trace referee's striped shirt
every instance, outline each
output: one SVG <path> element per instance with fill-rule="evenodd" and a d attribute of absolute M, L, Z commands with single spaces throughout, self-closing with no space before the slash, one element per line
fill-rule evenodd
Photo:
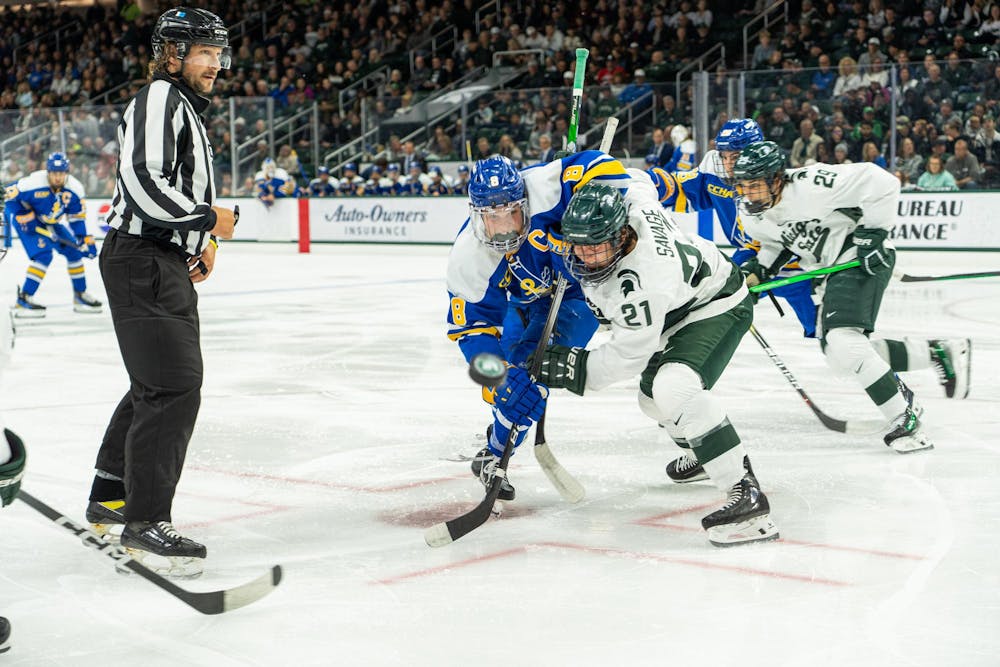
<path fill-rule="evenodd" d="M 127 106 L 118 129 L 120 153 L 112 210 L 108 217 L 108 225 L 122 233 L 173 246 L 188 256 L 200 254 L 216 221 L 216 214 L 211 208 L 215 195 L 211 148 L 200 116 L 209 105 L 209 100 L 198 95 L 185 84 L 158 73 Z"/>

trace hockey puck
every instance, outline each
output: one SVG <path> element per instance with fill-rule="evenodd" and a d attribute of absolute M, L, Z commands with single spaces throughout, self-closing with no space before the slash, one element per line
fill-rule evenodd
<path fill-rule="evenodd" d="M 488 353 L 482 353 L 475 356 L 472 360 L 469 366 L 469 376 L 478 384 L 487 387 L 494 387 L 500 383 L 505 379 L 507 371 L 506 364 L 502 358 L 496 355 Z"/>

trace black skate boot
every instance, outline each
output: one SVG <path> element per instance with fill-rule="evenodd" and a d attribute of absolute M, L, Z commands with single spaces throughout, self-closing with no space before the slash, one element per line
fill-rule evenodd
<path fill-rule="evenodd" d="M 908 408 L 892 422 L 889 433 L 884 436 L 885 444 L 901 454 L 909 453 L 926 449 L 933 449 L 934 445 L 924 431 L 920 419 L 911 408 Z"/>
<path fill-rule="evenodd" d="M 929 340 L 931 363 L 939 377 L 939 382 L 943 387 L 948 398 L 964 399 L 968 396 L 971 371 L 971 339 L 951 339 L 949 340 Z"/>
<path fill-rule="evenodd" d="M 122 499 L 105 501 L 90 501 L 86 510 L 86 519 L 91 525 L 91 529 L 107 541 L 116 543 L 120 540 L 121 530 L 112 531 L 112 527 L 123 527 L 125 523 L 124 510 L 125 501 Z"/>
<path fill-rule="evenodd" d="M 126 548 L 131 556 L 151 569 L 165 576 L 187 578 L 199 576 L 203 570 L 203 561 L 208 554 L 205 546 L 180 535 L 169 521 L 158 522 L 130 522 L 126 524 L 121 536 L 121 545 Z M 150 555 L 158 557 L 154 559 L 146 560 Z M 165 566 L 162 562 L 163 558 L 168 562 Z"/>
<path fill-rule="evenodd" d="M 495 475 L 500 458 L 496 456 L 490 451 L 488 447 L 485 447 L 476 454 L 471 463 L 471 469 L 474 475 L 478 477 L 485 487 L 488 489 Z M 507 502 L 515 499 L 515 491 L 505 475 L 501 482 L 498 498 Z"/>
<path fill-rule="evenodd" d="M 730 489 L 726 505 L 703 518 L 702 525 L 707 532 L 710 541 L 714 546 L 723 547 L 752 542 L 774 540 L 779 537 L 778 530 L 769 516 L 769 504 L 766 497 L 760 490 L 755 477 L 750 472 Z"/>
<path fill-rule="evenodd" d="M 680 484 L 700 481 L 708 479 L 709 477 L 702 465 L 698 462 L 693 453 L 686 453 L 666 465 L 666 473 L 673 482 Z"/>
<path fill-rule="evenodd" d="M 8 620 L 4 617 L 0 617 L 0 653 L 4 653 L 10 649 L 9 640 L 11 632 L 11 626 Z"/>

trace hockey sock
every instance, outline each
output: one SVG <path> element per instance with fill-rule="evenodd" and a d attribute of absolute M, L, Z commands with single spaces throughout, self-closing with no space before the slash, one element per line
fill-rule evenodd
<path fill-rule="evenodd" d="M 871 341 L 872 346 L 882 359 L 886 361 L 894 372 L 901 372 L 924 369 L 929 367 L 931 363 L 929 345 L 927 341 L 906 339 L 902 341 L 885 339 Z"/>
<path fill-rule="evenodd" d="M 74 292 L 82 292 L 86 291 L 86 285 L 85 268 L 81 260 L 68 264 L 68 272 L 70 276 Z"/>
<path fill-rule="evenodd" d="M 887 418 L 892 419 L 904 412 L 907 406 L 907 402 L 900 392 L 892 368 L 879 354 L 860 330 L 851 328 L 837 328 L 828 332 L 825 337 L 826 343 L 824 350 L 828 364 L 840 374 L 853 375 L 869 396 Z"/>
<path fill-rule="evenodd" d="M 25 281 L 22 290 L 26 295 L 31 296 L 36 293 L 47 272 L 47 265 L 35 262 L 31 262 L 27 268 Z"/>
<path fill-rule="evenodd" d="M 899 391 L 898 384 L 892 369 L 865 388 L 867 394 L 887 419 L 892 419 L 903 413 L 907 407 L 907 402 Z"/>
<path fill-rule="evenodd" d="M 122 500 L 125 496 L 125 488 L 122 480 L 114 480 L 95 475 L 89 500 L 97 502 L 113 500 Z"/>

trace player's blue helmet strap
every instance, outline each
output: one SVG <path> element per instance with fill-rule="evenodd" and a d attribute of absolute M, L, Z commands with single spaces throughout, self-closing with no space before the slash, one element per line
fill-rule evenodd
<path fill-rule="evenodd" d="M 512 161 L 503 156 L 495 155 L 474 164 L 469 183 L 470 207 L 470 220 L 477 238 L 491 248 L 504 252 L 515 252 L 528 234 L 530 217 L 523 178 Z"/>
<path fill-rule="evenodd" d="M 61 152 L 53 152 L 47 157 L 46 167 L 47 171 L 54 172 L 68 172 L 70 165 L 69 160 L 65 154 Z"/>

